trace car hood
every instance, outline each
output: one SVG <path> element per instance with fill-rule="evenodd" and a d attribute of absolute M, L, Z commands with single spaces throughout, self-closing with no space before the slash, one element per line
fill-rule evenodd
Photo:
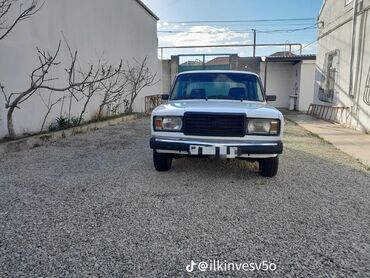
<path fill-rule="evenodd" d="M 277 118 L 282 119 L 282 114 L 275 108 L 265 103 L 243 101 L 227 100 L 183 100 L 179 101 L 170 101 L 169 103 L 158 106 L 152 113 L 153 116 L 183 116 L 185 112 L 197 112 L 220 113 L 245 113 L 247 117 L 266 118 Z"/>

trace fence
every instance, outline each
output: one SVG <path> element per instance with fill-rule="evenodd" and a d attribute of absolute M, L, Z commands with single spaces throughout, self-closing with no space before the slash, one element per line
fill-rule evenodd
<path fill-rule="evenodd" d="M 230 63 L 230 57 L 234 54 L 183 54 L 178 56 L 179 60 L 178 72 L 190 71 L 195 70 L 231 70 Z"/>
<path fill-rule="evenodd" d="M 145 97 L 145 112 L 146 114 L 150 114 L 156 107 L 164 103 L 164 102 L 162 99 L 162 95 L 158 94 L 156 95 L 150 95 Z"/>

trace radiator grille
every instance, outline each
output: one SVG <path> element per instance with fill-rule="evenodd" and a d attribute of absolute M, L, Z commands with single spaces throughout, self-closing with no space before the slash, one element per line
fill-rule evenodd
<path fill-rule="evenodd" d="M 185 135 L 210 136 L 233 137 L 244 137 L 245 133 L 245 120 L 246 118 L 245 114 L 225 114 L 205 113 L 201 113 L 187 112 L 184 116 L 183 130 Z"/>

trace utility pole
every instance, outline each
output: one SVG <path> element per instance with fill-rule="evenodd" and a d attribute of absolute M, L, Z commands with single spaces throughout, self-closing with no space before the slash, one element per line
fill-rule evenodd
<path fill-rule="evenodd" d="M 252 29 L 253 31 L 254 36 L 253 51 L 253 57 L 255 57 L 256 53 L 256 29 Z"/>

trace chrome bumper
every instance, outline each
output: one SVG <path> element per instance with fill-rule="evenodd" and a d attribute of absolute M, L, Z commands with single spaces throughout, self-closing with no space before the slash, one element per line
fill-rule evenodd
<path fill-rule="evenodd" d="M 254 154 L 281 154 L 283 150 L 283 145 L 282 141 L 256 141 L 228 143 L 223 143 L 209 142 L 190 140 L 177 140 L 160 138 L 156 138 L 152 137 L 150 140 L 150 146 L 152 149 L 159 150 L 186 152 L 190 154 L 191 151 L 190 148 L 196 146 L 201 146 L 210 147 L 212 146 L 216 148 L 216 155 L 220 152 L 220 148 L 226 148 L 227 153 L 229 153 L 231 148 L 236 149 L 237 153 L 237 156 Z M 202 148 L 198 148 L 199 150 L 199 155 L 202 155 Z"/>

